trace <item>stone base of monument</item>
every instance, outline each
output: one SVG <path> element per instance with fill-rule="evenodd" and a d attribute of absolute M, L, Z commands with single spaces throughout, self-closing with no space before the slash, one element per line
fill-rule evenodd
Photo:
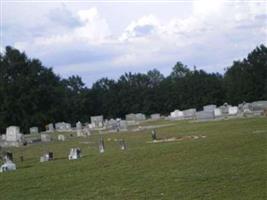
<path fill-rule="evenodd" d="M 188 140 L 192 140 L 197 139 L 206 138 L 206 136 L 201 136 L 203 135 L 198 136 L 197 135 L 193 136 L 187 136 L 175 137 L 160 139 L 149 141 L 146 142 L 149 143 L 158 143 L 173 142 L 184 141 Z"/>

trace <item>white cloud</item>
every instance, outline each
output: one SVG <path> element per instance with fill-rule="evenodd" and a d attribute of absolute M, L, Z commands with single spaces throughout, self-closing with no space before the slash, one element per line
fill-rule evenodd
<path fill-rule="evenodd" d="M 163 71 L 170 68 L 179 60 L 189 65 L 194 65 L 212 71 L 222 71 L 226 63 L 238 58 L 243 57 L 257 45 L 267 42 L 267 33 L 265 17 L 266 13 L 266 4 L 250 3 L 233 3 L 220 0 L 199 0 L 193 2 L 191 12 L 182 17 L 174 16 L 167 18 L 158 17 L 169 11 L 166 7 L 159 12 L 138 14 L 130 20 L 123 30 L 113 32 L 113 27 L 118 27 L 100 12 L 101 6 L 83 9 L 71 10 L 66 6 L 56 8 L 50 12 L 46 12 L 46 18 L 42 23 L 41 34 L 33 35 L 24 39 L 20 38 L 14 43 L 17 48 L 24 50 L 32 57 L 40 58 L 47 66 L 53 66 L 57 72 L 64 74 L 77 73 L 81 75 L 91 73 L 100 78 L 102 74 L 117 73 L 134 70 L 141 70 L 147 67 L 151 68 L 158 67 Z M 177 13 L 184 8 L 179 6 L 180 4 L 170 4 L 177 6 Z M 29 28 L 35 33 L 33 24 Z M 40 31 L 40 26 L 36 25 L 36 31 Z M 119 11 L 111 14 L 120 15 Z M 24 23 L 19 19 L 19 24 Z M 125 7 L 126 10 L 132 7 Z M 16 22 L 12 20 L 12 25 Z M 116 23 L 121 23 L 117 19 Z"/>

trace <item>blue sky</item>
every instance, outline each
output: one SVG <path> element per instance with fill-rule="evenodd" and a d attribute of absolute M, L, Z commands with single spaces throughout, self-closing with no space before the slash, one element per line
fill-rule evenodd
<path fill-rule="evenodd" d="M 105 2 L 99 3 L 82 1 L 72 2 L 48 1 L 31 2 L 22 0 L 18 2 L 5 0 L 2 2 L 1 25 L 2 32 L 1 47 L 10 45 L 26 52 L 29 57 L 39 58 L 45 66 L 52 67 L 56 73 L 63 77 L 67 77 L 71 75 L 79 75 L 88 86 L 102 77 L 117 78 L 125 72 L 145 72 L 154 68 L 160 70 L 164 75 L 168 75 L 176 62 L 180 61 L 192 68 L 203 69 L 209 72 L 224 72 L 224 68 L 231 65 L 232 61 L 244 58 L 248 53 L 258 45 L 267 43 L 267 1 L 241 1 L 205 0 L 185 1 L 173 3 L 146 2 L 130 3 L 123 3 Z"/>

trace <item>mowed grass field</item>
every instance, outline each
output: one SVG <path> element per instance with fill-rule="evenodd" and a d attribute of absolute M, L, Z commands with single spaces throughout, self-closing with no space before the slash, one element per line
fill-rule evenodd
<path fill-rule="evenodd" d="M 99 135 L 95 134 L 87 138 L 70 138 L 64 142 L 57 141 L 47 144 L 35 144 L 20 148 L 11 149 L 14 153 L 17 171 L 0 174 L 0 199 L 120 199 L 205 199 L 224 199 L 243 200 L 247 199 L 256 200 L 267 199 L 267 118 L 248 118 L 196 123 L 188 121 L 168 122 L 169 121 L 147 122 L 146 125 L 172 123 L 172 126 L 157 128 L 157 136 L 161 138 L 200 135 L 207 137 L 203 138 L 173 142 L 152 144 L 146 142 L 151 140 L 151 130 L 135 132 L 103 134 L 106 149 L 104 154 L 99 154 L 97 146 Z M 81 147 L 83 156 L 80 160 L 67 161 L 67 156 L 71 147 Z M 39 158 L 45 150 L 53 151 L 55 160 L 44 163 L 39 163 Z M 115 139 L 124 138 L 128 146 L 127 151 L 121 151 Z M 25 161 L 20 163 L 19 157 L 23 154 Z"/>

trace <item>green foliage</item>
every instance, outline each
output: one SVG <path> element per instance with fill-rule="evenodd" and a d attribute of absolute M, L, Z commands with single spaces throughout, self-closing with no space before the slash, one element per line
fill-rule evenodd
<path fill-rule="evenodd" d="M 263 99 L 267 99 L 267 49 L 263 44 L 252 51 L 247 57 L 247 58 L 242 61 L 235 61 L 231 67 L 226 71 L 224 83 L 225 81 L 226 94 L 227 98 L 230 103 L 239 103 L 243 101 L 253 101 Z"/>
<path fill-rule="evenodd" d="M 177 62 L 169 76 L 165 77 L 156 69 L 151 70 L 146 73 L 126 73 L 117 80 L 111 80 L 107 78 L 103 78 L 94 83 L 92 88 L 87 88 L 79 76 L 72 76 L 66 79 L 62 79 L 53 72 L 51 68 L 44 67 L 40 61 L 36 59 L 29 59 L 26 54 L 7 46 L 5 53 L 0 56 L 0 131 L 4 133 L 4 128 L 10 125 L 17 125 L 21 127 L 24 132 L 28 132 L 28 128 L 32 126 L 38 126 L 43 129 L 46 124 L 51 122 L 64 121 L 69 122 L 73 124 L 79 120 L 83 122 L 89 121 L 89 117 L 93 115 L 103 114 L 106 118 L 123 117 L 128 113 L 134 113 L 141 112 L 146 114 L 159 113 L 166 114 L 175 109 L 187 109 L 193 107 L 199 109 L 206 104 L 215 104 L 219 105 L 225 102 L 236 104 L 246 101 L 250 101 L 267 99 L 267 49 L 263 44 L 254 50 L 242 61 L 234 61 L 232 66 L 228 68 L 224 76 L 217 73 L 208 73 L 202 70 L 191 70 L 181 62 Z"/>

